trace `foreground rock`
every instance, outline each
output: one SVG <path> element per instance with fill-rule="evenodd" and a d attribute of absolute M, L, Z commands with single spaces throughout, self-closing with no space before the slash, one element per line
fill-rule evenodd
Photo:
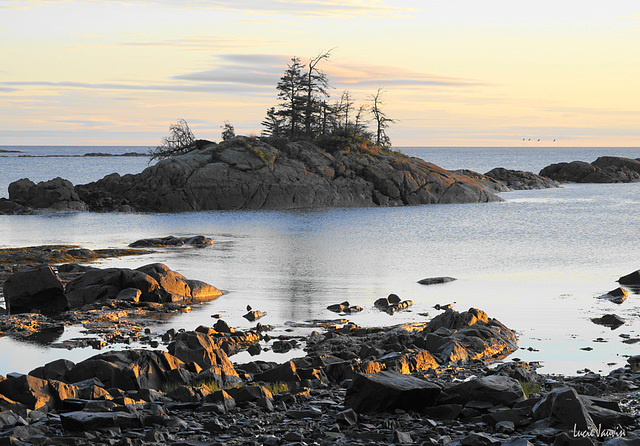
<path fill-rule="evenodd" d="M 3 283 L 3 293 L 8 314 L 40 312 L 44 314 L 54 314 L 69 310 L 69 302 L 64 293 L 64 286 L 57 276 L 49 266 L 42 266 L 13 274 Z"/>
<path fill-rule="evenodd" d="M 627 183 L 640 181 L 640 160 L 621 157 L 604 156 L 597 159 L 592 163 L 580 161 L 576 161 L 568 163 L 559 163 L 548 166 L 541 170 L 540 175 L 562 182 L 589 183 Z"/>
<path fill-rule="evenodd" d="M 200 149 L 159 162 L 136 175 L 111 174 L 96 182 L 69 189 L 76 192 L 80 202 L 93 211 L 110 211 L 128 209 L 139 211 L 167 212 L 230 209 L 287 209 L 321 207 L 352 207 L 484 202 L 501 200 L 484 183 L 465 175 L 453 173 L 425 161 L 393 152 L 353 147 L 329 153 L 309 143 L 300 142 L 288 143 L 276 148 L 259 139 L 236 138 L 219 144 L 212 143 Z M 9 199 L 26 206 L 54 206 L 39 200 L 40 187 L 24 179 L 11 185 Z"/>
<path fill-rule="evenodd" d="M 636 410 L 640 403 L 634 389 L 640 382 L 636 371 L 640 358 L 629 358 L 629 365 L 602 376 L 593 373 L 575 378 L 538 375 L 528 364 L 519 362 L 502 363 L 490 369 L 483 360 L 432 369 L 358 372 L 347 380 L 337 371 L 346 371 L 345 361 L 330 355 L 312 355 L 279 364 L 260 361 L 234 366 L 217 346 L 217 335 L 230 337 L 236 331 L 217 322 L 224 334 L 211 327 L 178 334 L 170 352 L 138 350 L 105 353 L 76 364 L 69 361 L 55 361 L 33 370 L 29 375 L 14 374 L 0 381 L 0 443 L 14 445 L 32 444 L 75 445 L 103 444 L 116 445 L 311 445 L 413 444 L 422 445 L 524 445 L 573 444 L 632 445 L 640 442 Z M 480 327 L 493 321 L 476 310 L 443 317 L 430 329 Z M 361 329 L 360 335 L 389 340 L 425 329 Z M 220 390 L 221 376 L 232 377 L 233 387 Z M 335 330 L 311 335 L 310 340 L 319 336 L 335 338 Z M 399 343 L 392 347 L 400 357 L 406 349 Z M 526 396 L 521 383 L 528 383 L 529 392 Z M 352 361 L 364 363 L 365 358 L 355 357 Z"/>

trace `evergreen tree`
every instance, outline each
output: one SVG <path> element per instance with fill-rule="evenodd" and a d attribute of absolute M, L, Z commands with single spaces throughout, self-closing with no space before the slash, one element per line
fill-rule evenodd
<path fill-rule="evenodd" d="M 329 86 L 328 78 L 324 72 L 319 69 L 320 62 L 329 58 L 331 49 L 311 59 L 306 66 L 305 81 L 304 79 L 303 89 L 305 93 L 304 112 L 304 125 L 305 123 L 304 133 L 307 138 L 312 138 L 315 130 L 323 127 L 324 121 L 322 118 L 323 110 L 323 99 L 329 97 L 327 90 Z"/>
<path fill-rule="evenodd" d="M 376 125 L 376 140 L 375 144 L 380 147 L 389 148 L 391 145 L 390 139 L 386 134 L 385 130 L 390 124 L 395 122 L 395 120 L 388 118 L 381 108 L 383 104 L 381 97 L 383 91 L 380 87 L 376 93 L 371 95 L 371 99 L 372 103 L 371 108 L 371 112 L 374 118 Z"/>
<path fill-rule="evenodd" d="M 264 128 L 261 135 L 268 137 L 280 137 L 284 135 L 283 120 L 279 117 L 279 113 L 276 111 L 275 107 L 271 107 L 267 112 L 265 120 L 262 121 L 261 124 Z"/>
<path fill-rule="evenodd" d="M 303 112 L 305 100 L 304 92 L 305 78 L 302 72 L 304 65 L 301 64 L 299 58 L 293 57 L 287 67 L 287 69 L 277 85 L 278 97 L 281 101 L 280 106 L 280 110 L 276 113 L 282 117 L 288 127 L 287 132 L 287 136 L 294 138 L 299 134 L 299 128 L 303 119 Z"/>

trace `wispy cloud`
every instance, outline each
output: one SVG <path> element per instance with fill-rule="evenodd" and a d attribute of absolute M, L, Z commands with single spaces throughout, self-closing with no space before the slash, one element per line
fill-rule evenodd
<path fill-rule="evenodd" d="M 0 92 L 12 92 L 19 91 L 19 89 L 18 88 L 10 87 L 4 87 L 0 86 Z"/>
<path fill-rule="evenodd" d="M 129 4 L 139 4 L 143 5 L 167 7 L 179 9 L 191 9 L 195 8 L 237 11 L 254 14 L 289 14 L 301 16 L 324 16 L 333 17 L 366 16 L 399 16 L 406 15 L 412 12 L 412 8 L 392 6 L 389 1 L 379 0 L 299 0 L 295 1 L 273 0 L 131 0 L 127 1 L 119 0 L 99 0 L 103 3 L 124 5 Z M 0 0 L 0 8 L 8 8 L 23 9 L 47 4 L 62 3 L 68 3 L 72 0 Z"/>
<path fill-rule="evenodd" d="M 69 81 L 52 82 L 48 81 L 12 81 L 0 83 L 0 85 L 19 86 L 24 87 L 29 86 L 80 89 L 105 90 L 138 91 L 165 91 L 184 92 L 207 93 L 221 93 L 258 95 L 265 92 L 265 89 L 260 88 L 253 86 L 226 84 L 203 83 L 193 84 L 151 84 L 147 85 L 137 84 L 95 83 L 88 83 Z"/>
<path fill-rule="evenodd" d="M 119 44 L 125 46 L 154 47 L 176 47 L 187 50 L 194 51 L 211 51 L 214 49 L 219 50 L 223 48 L 231 49 L 255 47 L 255 42 L 251 43 L 233 38 L 226 38 L 214 35 L 200 35 L 187 37 L 180 39 L 165 39 L 151 40 L 154 36 L 143 38 L 120 41 Z"/>

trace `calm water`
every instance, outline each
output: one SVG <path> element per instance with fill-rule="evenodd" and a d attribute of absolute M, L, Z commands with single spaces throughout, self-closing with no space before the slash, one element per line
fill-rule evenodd
<path fill-rule="evenodd" d="M 211 314 L 220 313 L 230 324 L 246 329 L 252 325 L 241 317 L 247 304 L 269 313 L 261 322 L 278 326 L 277 335 L 293 321 L 336 318 L 325 306 L 346 300 L 366 310 L 349 318 L 360 325 L 386 325 L 427 319 L 418 313 L 438 314 L 433 305 L 451 303 L 460 311 L 476 306 L 519 332 L 521 350 L 511 356 L 542 363 L 544 373 L 573 373 L 584 368 L 607 371 L 624 363 L 623 355 L 638 354 L 638 345 L 622 343 L 621 334 L 640 338 L 640 296 L 634 294 L 620 306 L 594 298 L 617 287 L 616 278 L 640 268 L 640 257 L 635 247 L 640 220 L 640 183 L 621 185 L 568 185 L 560 189 L 504 193 L 502 203 L 359 209 L 337 209 L 306 211 L 204 212 L 178 214 L 57 214 L 26 216 L 0 216 L 0 246 L 21 246 L 50 243 L 75 243 L 91 248 L 120 247 L 142 237 L 203 234 L 214 239 L 214 247 L 202 249 L 183 248 L 142 257 L 107 260 L 101 265 L 133 267 L 159 261 L 190 278 L 204 280 L 229 292 L 223 297 L 191 312 L 150 328 L 161 333 L 171 327 L 188 329 L 212 324 Z M 470 149 L 418 148 L 404 150 L 449 169 L 464 168 L 484 172 L 499 166 L 536 172 L 552 162 L 579 160 L 591 161 L 603 154 L 640 158 L 640 149 Z M 15 370 L 25 372 L 45 362 L 62 356 L 77 361 L 96 352 L 84 350 L 70 351 L 41 348 L 7 338 L 0 338 L 0 374 Z M 372 309 L 373 301 L 390 293 L 415 301 L 411 311 L 389 316 Z M 86 158 L 67 158 L 67 167 L 58 172 L 32 172 L 29 178 L 67 177 L 86 163 Z M 590 318 L 613 312 L 627 319 L 626 325 L 614 331 L 591 323 Z M 125 174 L 130 158 L 105 158 L 104 172 L 74 182 L 89 182 L 115 170 Z M 418 279 L 443 275 L 457 277 L 458 281 L 428 288 L 417 284 Z M 15 181 L 14 173 L 0 163 L 1 181 Z M 79 329 L 71 329 L 62 338 L 77 336 Z M 293 334 L 304 334 L 310 329 L 296 328 Z M 262 359 L 279 360 L 274 354 Z M 106 163 L 122 163 L 116 169 Z M 241 355 L 233 360 L 250 360 Z M 598 337 L 608 342 L 593 342 Z"/>

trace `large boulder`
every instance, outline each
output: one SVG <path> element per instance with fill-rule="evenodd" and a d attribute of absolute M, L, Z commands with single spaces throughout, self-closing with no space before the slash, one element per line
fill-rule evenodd
<path fill-rule="evenodd" d="M 213 144 L 161 161 L 136 175 L 110 175 L 94 183 L 75 186 L 81 198 L 88 203 L 91 210 L 115 210 L 125 204 L 139 211 L 157 211 L 164 212 L 233 209 L 287 209 L 317 207 L 351 207 L 483 202 L 500 200 L 484 182 L 463 174 L 450 172 L 423 160 L 392 152 L 351 147 L 329 153 L 310 143 L 303 142 L 287 143 L 278 149 L 259 139 L 236 138 L 217 145 Z"/>
<path fill-rule="evenodd" d="M 101 300 L 118 298 L 123 290 L 140 290 L 139 300 L 149 302 L 193 301 L 212 300 L 223 294 L 220 290 L 202 281 L 188 279 L 178 273 L 171 270 L 164 264 L 157 263 L 143 266 L 134 270 L 126 268 L 113 268 L 90 270 L 68 283 L 65 289 L 66 295 L 72 308 L 88 304 Z"/>
<path fill-rule="evenodd" d="M 176 384 L 186 384 L 192 378 L 192 374 L 188 372 L 186 364 L 169 353 L 157 351 L 141 350 L 126 350 L 109 352 L 97 355 L 78 363 L 66 373 L 65 377 L 68 382 L 80 382 L 96 378 L 107 387 L 116 387 L 123 390 L 153 389 L 160 390 L 169 382 Z"/>
<path fill-rule="evenodd" d="M 357 374 L 347 391 L 345 399 L 345 406 L 361 413 L 391 412 L 397 409 L 419 411 L 433 404 L 441 390 L 441 386 L 429 381 L 391 371 L 384 371 L 374 374 Z"/>
<path fill-rule="evenodd" d="M 18 376 L 10 377 L 0 382 L 0 394 L 8 399 L 22 404 L 33 410 L 47 411 L 61 408 L 62 401 L 69 399 L 78 398 L 78 388 L 60 381 L 42 379 L 29 375 L 20 375 Z"/>
<path fill-rule="evenodd" d="M 583 401 L 572 387 L 561 387 L 553 390 L 543 397 L 532 409 L 534 420 L 548 419 L 555 426 L 571 429 L 575 428 L 582 431 L 588 430 L 592 431 L 596 430 L 596 425 L 587 410 Z"/>
<path fill-rule="evenodd" d="M 40 209 L 49 208 L 57 210 L 83 211 L 87 210 L 87 206 L 79 197 L 72 183 L 67 180 L 58 177 L 48 181 L 40 182 L 37 184 L 26 178 L 18 180 L 10 184 L 8 189 L 10 200 L 24 206 Z"/>
<path fill-rule="evenodd" d="M 216 365 L 222 367 L 227 374 L 237 374 L 233 365 L 224 350 L 218 348 L 210 336 L 199 332 L 191 331 L 177 334 L 168 347 L 168 352 L 186 363 L 196 363 L 204 370 Z"/>
<path fill-rule="evenodd" d="M 12 275 L 4 282 L 3 289 L 4 296 L 8 312 L 12 314 L 35 312 L 46 314 L 52 314 L 68 310 L 69 308 L 69 303 L 64 293 L 64 287 L 58 277 L 49 266 L 45 265 L 39 267 L 16 273 Z"/>

